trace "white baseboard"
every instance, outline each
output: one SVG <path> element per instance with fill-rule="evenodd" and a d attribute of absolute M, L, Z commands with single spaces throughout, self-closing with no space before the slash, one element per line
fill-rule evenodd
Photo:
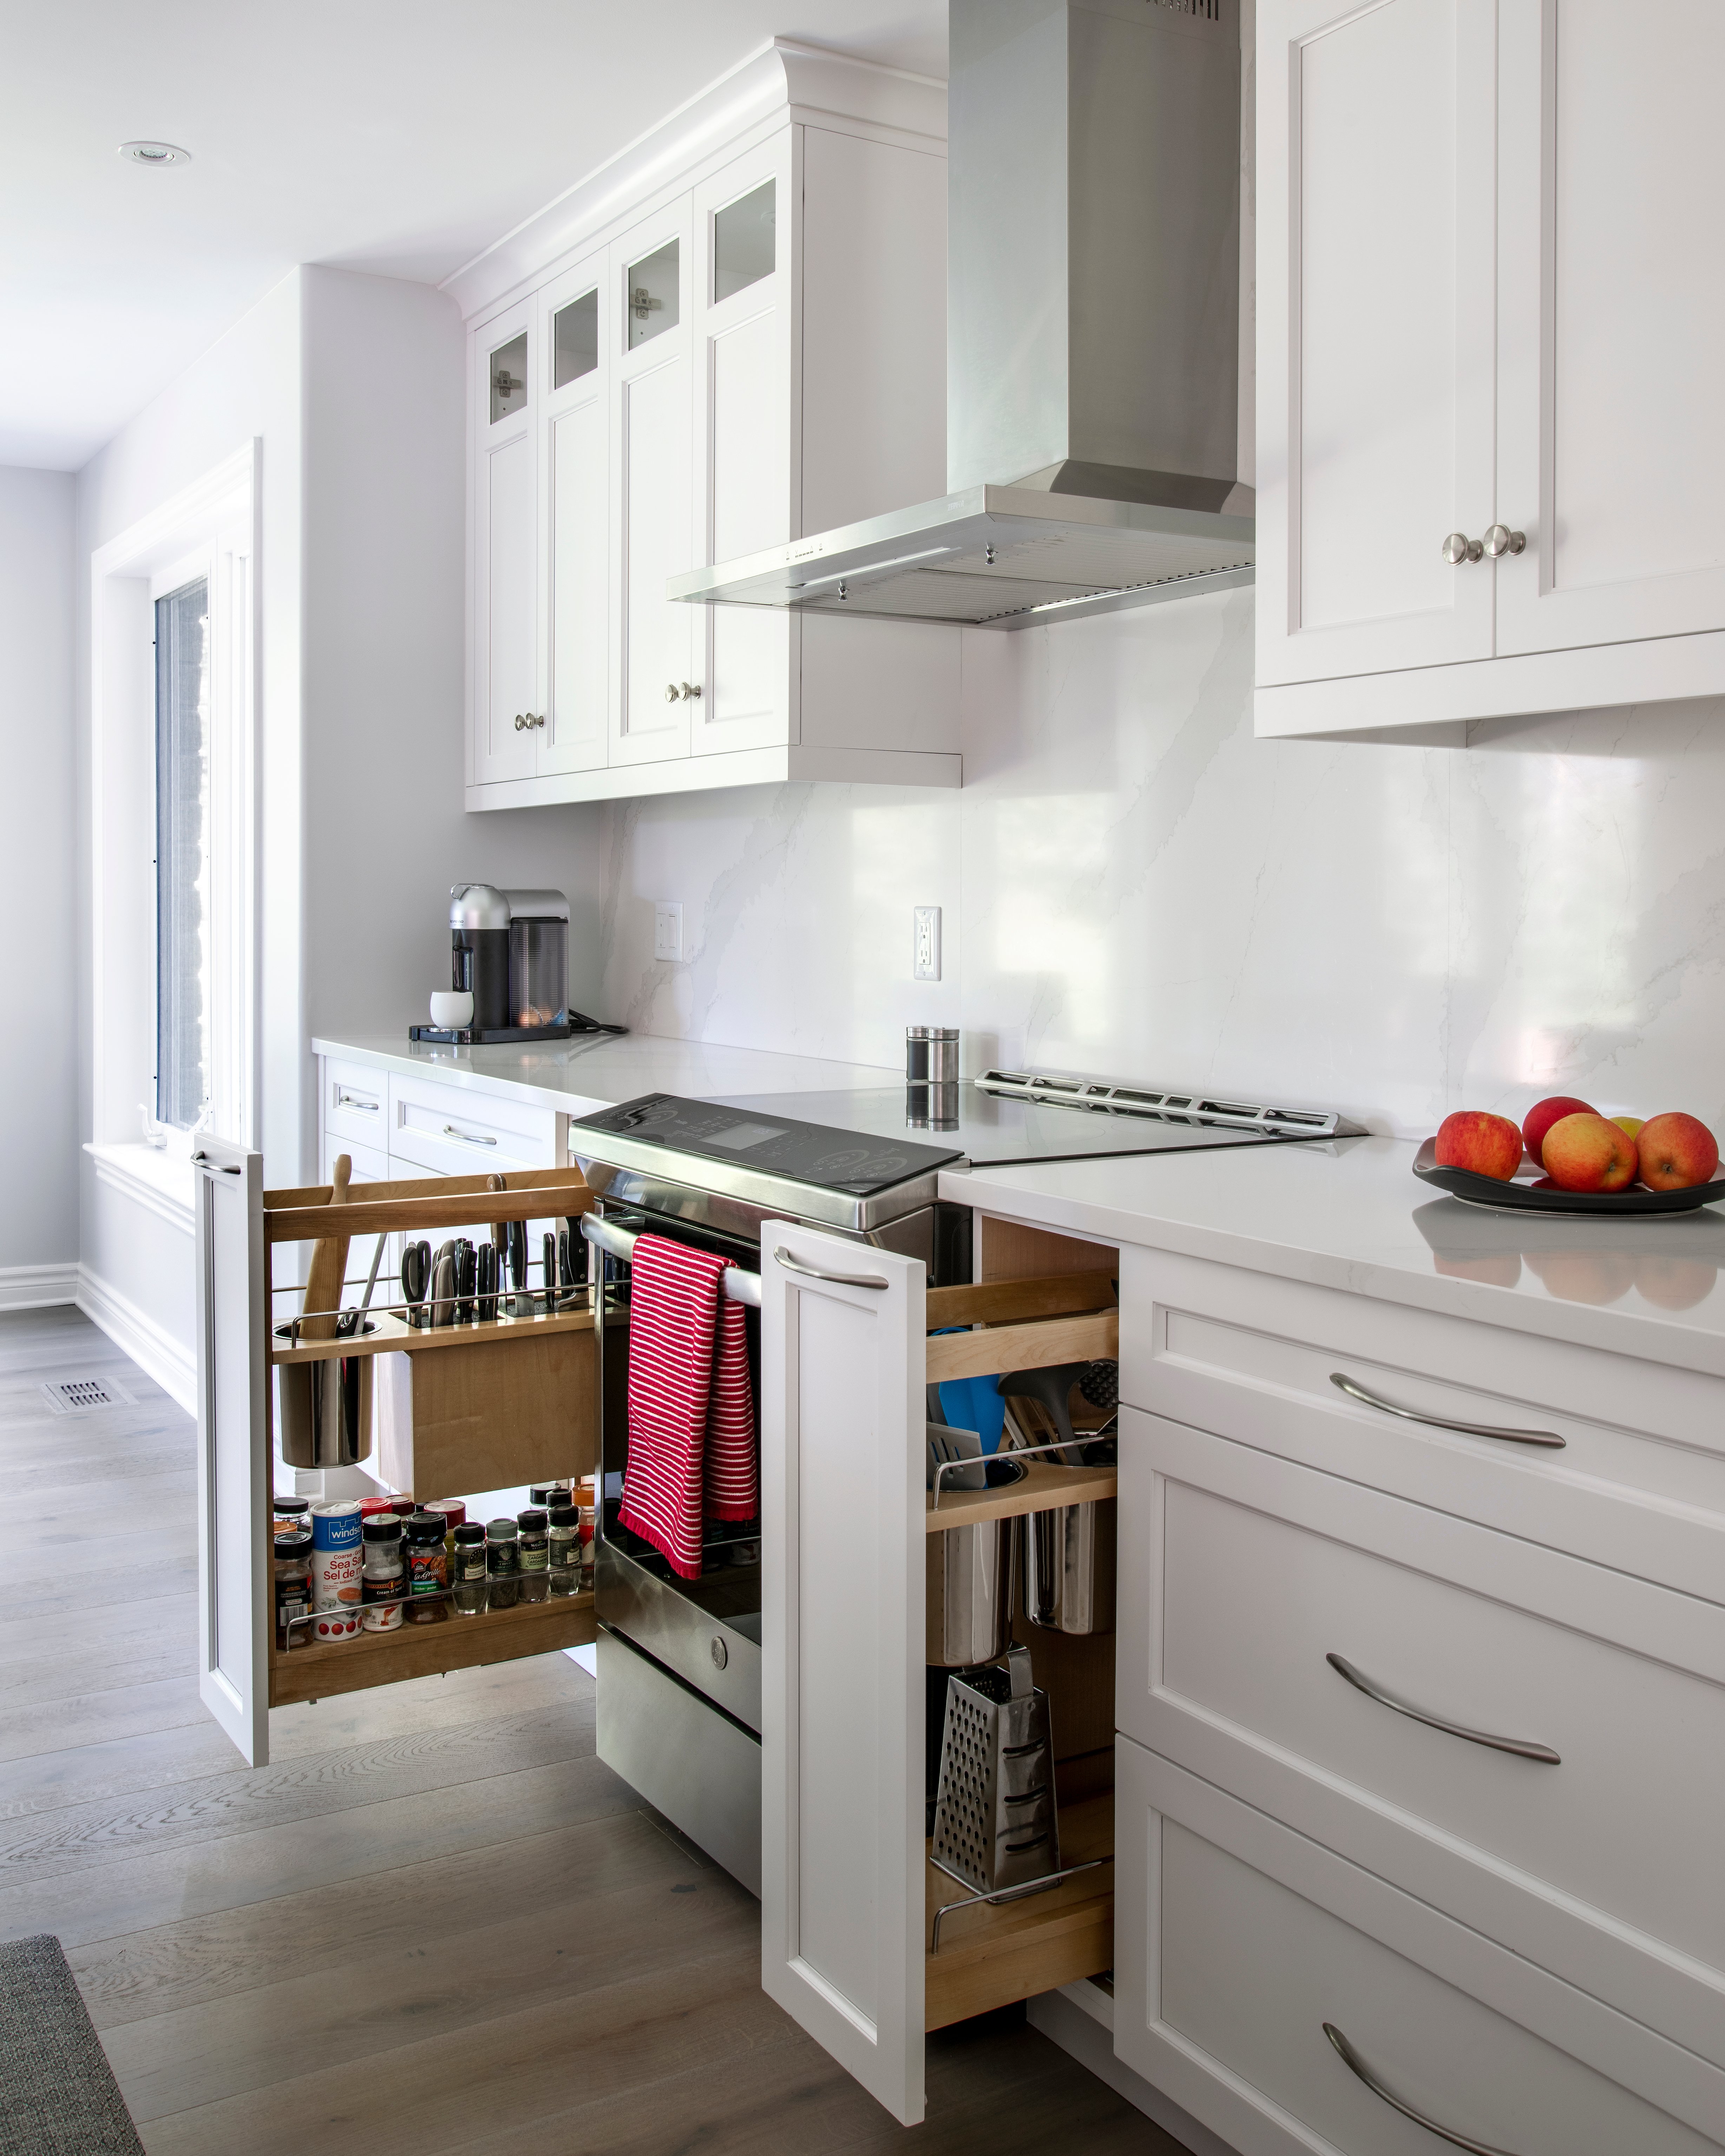
<path fill-rule="evenodd" d="M 74 1260 L 67 1262 L 0 1269 L 0 1311 L 25 1310 L 75 1303 L 77 1296 L 79 1267 Z"/>
<path fill-rule="evenodd" d="M 76 1305 L 187 1414 L 196 1414 L 196 1353 L 121 1292 L 81 1265 L 76 1268 Z"/>

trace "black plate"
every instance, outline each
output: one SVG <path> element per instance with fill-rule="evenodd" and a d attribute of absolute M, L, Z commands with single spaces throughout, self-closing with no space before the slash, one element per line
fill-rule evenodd
<path fill-rule="evenodd" d="M 1725 1199 L 1725 1179 L 1675 1191 L 1656 1192 L 1636 1184 L 1618 1194 L 1573 1192 L 1533 1187 L 1541 1173 L 1534 1164 L 1525 1161 L 1516 1178 L 1505 1181 L 1463 1169 L 1435 1165 L 1435 1139 L 1427 1139 L 1421 1146 L 1414 1163 L 1414 1174 L 1465 1202 L 1497 1210 L 1554 1214 L 1609 1215 L 1616 1218 L 1687 1212 Z"/>

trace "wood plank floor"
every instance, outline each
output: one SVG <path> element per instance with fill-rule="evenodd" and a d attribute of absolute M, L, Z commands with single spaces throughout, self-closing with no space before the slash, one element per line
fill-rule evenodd
<path fill-rule="evenodd" d="M 595 1758 L 592 1680 L 561 1654 L 274 1712 L 270 1767 L 249 1772 L 199 1705 L 193 1674 L 196 1569 L 192 1424 L 76 1312 L 0 1314 L 0 1938 L 45 1929 L 61 1937 L 150 2156 L 370 2156 L 384 2142 L 428 2156 L 864 2156 L 897 2148 L 1019 2156 L 1179 2156 L 1176 2144 L 1009 2010 L 929 2039 L 927 2123 L 901 2129 L 759 1990 L 757 1905 Z M 137 1403 L 64 1418 L 48 1411 L 42 1382 L 105 1372 L 121 1378 Z"/>

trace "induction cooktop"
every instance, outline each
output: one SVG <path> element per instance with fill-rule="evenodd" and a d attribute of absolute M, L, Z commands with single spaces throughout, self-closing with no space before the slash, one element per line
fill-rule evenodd
<path fill-rule="evenodd" d="M 934 1202 L 940 1170 L 1281 1143 L 1361 1134 L 1358 1127 L 1334 1114 L 1283 1109 L 1066 1075 L 995 1070 L 957 1086 L 743 1096 L 701 1101 L 654 1093 L 571 1123 L 570 1149 L 601 1188 L 675 1210 L 688 1210 L 671 1194 L 706 1193 L 808 1220 L 866 1231 Z"/>

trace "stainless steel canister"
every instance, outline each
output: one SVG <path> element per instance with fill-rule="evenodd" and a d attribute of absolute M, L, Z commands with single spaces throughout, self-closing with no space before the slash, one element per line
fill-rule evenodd
<path fill-rule="evenodd" d="M 352 1356 L 279 1365 L 278 1424 L 282 1459 L 289 1466 L 308 1469 L 355 1465 L 368 1457 L 372 1450 L 373 1356 Z"/>
<path fill-rule="evenodd" d="M 906 1079 L 907 1086 L 957 1086 L 959 1077 L 960 1032 L 957 1028 L 916 1025 L 906 1029 Z"/>
<path fill-rule="evenodd" d="M 1081 1636 L 1111 1633 L 1114 1630 L 1117 1501 L 1109 1499 L 1032 1513 L 1025 1517 L 1024 1604 L 1028 1620 L 1041 1628 Z"/>
<path fill-rule="evenodd" d="M 926 1611 L 927 1661 L 930 1666 L 949 1668 L 968 1667 L 997 1660 L 1009 1646 L 1017 1584 L 1018 1519 L 1007 1517 L 926 1534 L 927 1592 Z"/>

